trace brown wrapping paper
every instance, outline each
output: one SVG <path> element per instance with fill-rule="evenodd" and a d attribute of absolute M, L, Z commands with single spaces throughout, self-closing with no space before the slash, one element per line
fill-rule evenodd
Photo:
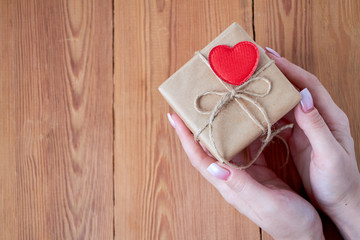
<path fill-rule="evenodd" d="M 228 91 L 219 81 L 215 74 L 200 57 L 198 53 L 183 66 L 158 88 L 161 93 L 173 109 L 182 119 L 191 131 L 195 133 L 204 126 L 203 125 L 209 122 L 210 114 L 202 114 L 197 111 L 194 106 L 194 102 L 198 95 L 208 91 Z M 218 154 L 210 140 L 208 127 L 199 135 L 199 139 L 212 154 L 219 160 L 223 159 L 230 161 L 234 156 L 245 148 L 256 139 L 263 134 L 262 130 L 258 127 L 240 107 L 235 101 L 231 101 L 219 114 L 214 121 L 213 126 L 213 139 L 216 144 Z M 264 108 L 272 125 L 276 122 L 288 112 L 300 101 L 301 97 L 299 93 L 286 78 L 276 66 L 272 64 L 258 75 L 264 77 L 271 82 L 271 90 L 269 94 L 264 97 L 251 97 Z M 212 48 L 218 45 L 227 45 L 232 47 L 240 41 L 253 41 L 243 29 L 236 23 L 235 22 L 203 49 L 199 52 L 207 59 Z M 219 99 L 220 96 L 210 95 L 202 98 L 200 103 L 202 108 L 208 110 L 212 110 Z M 263 116 L 256 107 L 243 99 L 239 99 L 264 127 L 266 123 Z M 263 91 L 266 86 L 263 82 L 258 81 L 250 84 L 247 89 L 257 92 Z M 256 71 L 270 61 L 264 52 L 260 50 L 260 60 Z M 228 86 L 233 88 L 233 86 L 226 84 Z"/>

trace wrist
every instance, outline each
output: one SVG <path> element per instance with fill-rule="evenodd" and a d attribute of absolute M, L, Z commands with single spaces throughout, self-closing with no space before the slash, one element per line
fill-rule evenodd
<path fill-rule="evenodd" d="M 354 186 L 349 194 L 335 207 L 331 209 L 326 210 L 326 212 L 333 221 L 337 226 L 345 239 L 360 239 L 360 230 L 359 226 L 360 220 L 360 179 Z"/>

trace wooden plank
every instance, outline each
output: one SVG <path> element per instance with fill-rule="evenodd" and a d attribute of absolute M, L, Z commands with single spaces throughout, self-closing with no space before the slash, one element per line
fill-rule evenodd
<path fill-rule="evenodd" d="M 68 0 L 58 1 L 36 0 L 25 1 L 1 0 L 0 29 L 0 52 L 1 56 L 0 73 L 0 156 L 1 160 L 0 191 L 0 224 L 2 228 L 0 239 L 111 239 L 113 235 L 113 138 L 112 97 L 113 89 L 112 72 L 112 1 L 78 1 Z"/>
<path fill-rule="evenodd" d="M 263 46 L 269 46 L 277 50 L 280 54 L 316 75 L 328 90 L 337 104 L 346 112 L 350 120 L 352 135 L 354 139 L 357 157 L 360 153 L 360 116 L 358 103 L 360 102 L 360 82 L 356 79 L 359 74 L 360 56 L 360 44 L 358 40 L 360 36 L 360 17 L 359 13 L 360 7 L 359 1 L 355 0 L 341 1 L 334 1 L 330 4 L 326 1 L 284 1 L 278 0 L 274 1 L 254 0 L 256 41 Z M 292 180 L 295 186 L 299 186 L 295 182 L 293 164 L 282 173 L 283 178 Z M 325 232 L 333 239 L 337 237 L 330 226 L 326 219 Z M 268 234 L 263 233 L 263 239 L 272 239 Z M 275 161 L 274 157 L 269 161 Z M 360 164 L 360 158 L 357 163 Z"/>
<path fill-rule="evenodd" d="M 202 48 L 230 24 L 235 21 L 243 25 L 250 34 L 252 30 L 251 19 L 251 1 L 189 1 L 139 1 L 116 0 L 114 13 L 115 47 L 115 204 L 115 239 L 260 239 L 259 228 L 226 203 L 213 187 L 203 179 L 192 167 L 182 149 L 173 129 L 168 122 L 165 114 L 171 110 L 156 88 L 168 77 L 193 56 L 194 52 Z"/>

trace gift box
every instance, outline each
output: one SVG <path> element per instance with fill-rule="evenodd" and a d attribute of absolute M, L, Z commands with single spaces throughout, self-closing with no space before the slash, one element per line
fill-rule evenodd
<path fill-rule="evenodd" d="M 172 75 L 160 86 L 159 90 L 168 103 L 205 147 L 210 151 L 215 158 L 234 167 L 230 162 L 233 157 L 262 135 L 264 139 L 262 150 L 275 134 L 271 126 L 286 114 L 300 101 L 301 97 L 299 93 L 264 52 L 258 49 L 256 44 L 241 27 L 238 23 L 234 23 L 211 42 L 203 49 L 195 54 L 189 61 Z M 238 52 L 243 55 L 241 59 L 231 64 L 232 58 L 222 59 L 221 55 L 232 54 Z M 235 77 L 236 79 L 232 82 L 227 81 L 227 77 Z M 239 81 L 236 76 L 244 74 Z M 243 168 L 249 164 L 237 166 Z M 252 64 L 256 61 L 256 65 Z"/>

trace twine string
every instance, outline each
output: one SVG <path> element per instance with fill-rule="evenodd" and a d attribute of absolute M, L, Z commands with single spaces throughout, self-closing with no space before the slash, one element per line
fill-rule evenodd
<path fill-rule="evenodd" d="M 287 144 L 278 134 L 285 129 L 292 128 L 293 124 L 286 125 L 274 131 L 271 130 L 271 122 L 265 110 L 254 98 L 265 97 L 271 92 L 271 83 L 266 77 L 259 77 L 260 74 L 271 65 L 275 61 L 271 60 L 263 66 L 256 72 L 244 83 L 234 88 L 228 86 L 215 74 L 214 74 L 227 91 L 207 91 L 197 96 L 194 102 L 194 107 L 197 112 L 201 114 L 210 114 L 209 121 L 200 128 L 194 135 L 195 140 L 198 141 L 198 137 L 208 126 L 209 130 L 209 139 L 220 161 L 225 163 L 235 168 L 245 169 L 251 166 L 258 158 L 266 147 L 274 137 L 278 137 L 285 143 L 287 151 L 287 156 L 286 163 L 288 160 L 289 152 Z M 234 100 L 238 105 L 254 123 L 255 125 L 259 127 L 265 136 L 261 146 L 254 158 L 245 165 L 239 166 L 231 163 L 222 157 L 218 149 L 213 136 L 213 123 L 215 119 L 224 108 Z M 210 95 L 216 95 L 221 97 L 212 110 L 208 111 L 202 109 L 200 105 L 200 100 L 204 97 Z M 260 122 L 246 107 L 240 100 L 241 99 L 250 103 L 258 109 L 264 119 L 266 127 L 263 126 Z M 264 92 L 260 92 L 253 91 L 247 88 L 250 83 L 263 81 L 266 85 L 266 88 Z M 212 70 L 211 66 L 205 57 L 199 52 L 197 52 L 203 62 Z"/>

